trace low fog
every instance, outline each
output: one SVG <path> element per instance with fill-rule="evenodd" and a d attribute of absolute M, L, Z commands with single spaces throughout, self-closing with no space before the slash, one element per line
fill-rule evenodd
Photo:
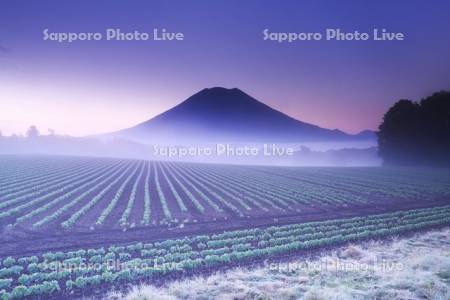
<path fill-rule="evenodd" d="M 377 154 L 377 150 L 374 144 L 357 142 L 321 143 L 317 142 L 311 143 L 288 144 L 266 143 L 237 143 L 221 142 L 219 138 L 213 143 L 209 142 L 190 144 L 177 144 L 173 142 L 169 144 L 146 144 L 121 138 L 107 138 L 91 137 L 79 138 L 68 136 L 62 136 L 54 134 L 40 135 L 35 127 L 24 136 L 0 136 L 0 154 L 15 155 L 33 155 L 37 154 L 46 155 L 92 156 L 174 161 L 234 164 L 257 165 L 311 166 L 381 166 L 381 161 Z"/>

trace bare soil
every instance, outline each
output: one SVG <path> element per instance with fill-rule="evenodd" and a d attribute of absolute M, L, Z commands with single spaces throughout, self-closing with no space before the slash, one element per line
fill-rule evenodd
<path fill-rule="evenodd" d="M 82 248 L 106 247 L 110 245 L 125 244 L 136 242 L 151 242 L 194 235 L 218 233 L 228 230 L 233 230 L 308 222 L 353 217 L 394 211 L 450 205 L 450 197 L 427 200 L 405 200 L 395 199 L 388 201 L 379 201 L 366 205 L 353 205 L 345 207 L 327 206 L 303 207 L 300 212 L 295 212 L 284 214 L 254 216 L 241 218 L 217 216 L 216 220 L 208 221 L 200 221 L 196 223 L 187 223 L 182 226 L 175 226 L 167 225 L 131 228 L 124 231 L 118 228 L 105 226 L 91 230 L 81 227 L 72 229 L 67 231 L 60 228 L 51 227 L 38 231 L 31 230 L 25 227 L 16 227 L 12 229 L 4 229 L 0 237 L 0 257 L 13 256 L 36 255 L 50 251 L 67 251 Z"/>

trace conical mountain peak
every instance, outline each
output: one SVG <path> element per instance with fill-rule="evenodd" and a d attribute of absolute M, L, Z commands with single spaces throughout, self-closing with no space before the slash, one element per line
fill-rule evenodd
<path fill-rule="evenodd" d="M 237 88 L 212 87 L 201 90 L 171 109 L 153 118 L 134 127 L 117 132 L 119 136 L 152 143 L 167 143 L 171 144 L 231 142 L 259 143 L 284 142 L 324 141 L 348 139 L 353 137 L 340 131 L 335 131 L 323 128 L 297 120 L 259 101 Z"/>

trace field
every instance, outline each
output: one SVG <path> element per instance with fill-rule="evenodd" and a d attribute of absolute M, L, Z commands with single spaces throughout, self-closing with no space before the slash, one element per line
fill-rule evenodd
<path fill-rule="evenodd" d="M 362 242 L 357 245 L 349 245 L 325 251 L 319 255 L 296 257 L 284 261 L 268 263 L 258 267 L 246 266 L 216 273 L 207 277 L 199 276 L 168 283 L 163 287 L 155 287 L 149 284 L 137 285 L 129 292 L 113 292 L 108 295 L 107 300 L 123 300 L 161 299 L 168 300 L 193 299 L 265 299 L 269 300 L 284 299 L 303 299 L 308 300 L 321 299 L 334 300 L 349 299 L 356 300 L 377 299 L 381 300 L 402 299 L 450 299 L 450 228 L 440 230 L 432 230 L 395 239 Z"/>
<path fill-rule="evenodd" d="M 6 298 L 76 296 L 89 292 L 91 286 L 105 291 L 110 286 L 119 286 L 142 281 L 159 282 L 166 279 L 207 272 L 212 269 L 251 263 L 264 259 L 295 254 L 357 241 L 406 233 L 450 224 L 450 173 L 448 169 L 414 168 L 304 168 L 218 165 L 160 162 L 105 158 L 26 156 L 1 156 L 0 161 L 0 226 L 2 233 L 0 240 L 0 297 Z"/>

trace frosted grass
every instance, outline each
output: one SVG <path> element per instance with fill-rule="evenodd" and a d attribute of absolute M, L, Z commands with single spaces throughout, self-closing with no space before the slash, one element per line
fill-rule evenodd
<path fill-rule="evenodd" d="M 424 299 L 441 300 L 450 299 L 450 229 L 422 233 L 410 238 L 395 239 L 390 242 L 367 242 L 356 245 L 350 245 L 316 258 L 300 258 L 277 264 L 272 262 L 256 268 L 239 268 L 205 277 L 198 277 L 170 283 L 160 288 L 149 285 L 136 286 L 126 293 L 112 292 L 105 298 L 110 300 L 191 299 L 218 299 L 222 300 L 241 299 L 303 299 L 307 300 L 350 299 Z"/>

